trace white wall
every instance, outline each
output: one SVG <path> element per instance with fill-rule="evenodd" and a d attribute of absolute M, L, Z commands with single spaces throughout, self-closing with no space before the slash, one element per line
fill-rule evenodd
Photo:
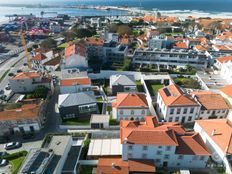
<path fill-rule="evenodd" d="M 122 120 L 120 119 L 126 120 L 130 120 L 133 116 L 134 120 L 140 120 L 144 118 L 144 116 L 146 116 L 150 115 L 150 113 L 149 108 L 132 108 L 134 109 L 130 108 L 113 108 L 113 117 L 117 119 L 118 120 Z M 135 113 L 133 114 L 132 115 L 132 110 Z M 115 113 L 116 115 L 116 116 L 114 115 Z"/>
<path fill-rule="evenodd" d="M 60 86 L 60 93 L 63 94 L 74 93 L 86 91 L 90 91 L 91 89 L 91 85 L 74 85 L 72 86 Z"/>

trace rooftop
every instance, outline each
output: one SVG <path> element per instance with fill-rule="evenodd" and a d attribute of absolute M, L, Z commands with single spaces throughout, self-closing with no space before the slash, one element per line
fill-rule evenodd
<path fill-rule="evenodd" d="M 230 85 L 228 85 L 220 89 L 222 92 L 231 98 L 232 98 L 232 84 Z"/>
<path fill-rule="evenodd" d="M 110 83 L 113 85 L 122 85 L 133 86 L 137 85 L 135 83 L 135 80 L 133 76 L 119 75 L 112 75 L 110 78 Z"/>
<path fill-rule="evenodd" d="M 17 73 L 14 77 L 10 78 L 13 80 L 26 79 L 37 78 L 41 77 L 41 74 L 37 72 L 31 71 L 29 72 L 23 72 Z"/>
<path fill-rule="evenodd" d="M 232 56 L 223 56 L 225 57 L 221 57 L 217 58 L 217 61 L 221 62 L 219 63 L 224 63 L 228 61 L 232 61 Z"/>
<path fill-rule="evenodd" d="M 110 117 L 109 115 L 103 115 L 93 114 L 91 117 L 90 123 L 109 123 Z"/>
<path fill-rule="evenodd" d="M 44 54 L 40 53 L 38 54 L 37 54 L 31 58 L 31 60 L 40 61 L 41 61 L 47 58 Z"/>
<path fill-rule="evenodd" d="M 82 85 L 91 85 L 91 79 L 89 78 L 77 78 L 75 79 L 61 79 L 60 82 L 60 86 L 67 86 Z"/>

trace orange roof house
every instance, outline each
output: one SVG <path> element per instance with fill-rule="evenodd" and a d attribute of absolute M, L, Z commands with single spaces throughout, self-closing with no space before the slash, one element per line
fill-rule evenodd
<path fill-rule="evenodd" d="M 41 61 L 45 59 L 47 59 L 47 58 L 44 54 L 40 53 L 38 54 L 37 54 L 30 59 L 33 61 Z"/>
<path fill-rule="evenodd" d="M 37 72 L 31 71 L 33 72 L 25 72 L 17 73 L 14 77 L 10 78 L 13 80 L 26 79 L 37 78 L 41 77 L 41 74 Z"/>
<path fill-rule="evenodd" d="M 86 38 L 85 41 L 88 45 L 101 46 L 104 44 L 104 40 L 102 39 L 90 37 L 91 38 Z"/>
<path fill-rule="evenodd" d="M 64 79 L 60 80 L 60 86 L 67 86 L 82 85 L 91 85 L 91 79 L 89 78 L 79 78 L 77 79 Z"/>
<path fill-rule="evenodd" d="M 118 108 L 119 107 L 141 107 L 148 108 L 148 104 L 146 99 L 146 95 L 143 93 L 118 93 L 116 99 L 116 101 L 112 103 L 112 107 Z"/>
<path fill-rule="evenodd" d="M 232 56 L 223 56 L 225 57 L 221 57 L 217 58 L 217 62 L 218 61 L 221 63 L 225 63 L 229 61 L 232 61 Z"/>
<path fill-rule="evenodd" d="M 159 90 L 158 92 L 166 106 L 171 106 L 169 107 L 176 106 L 199 106 L 199 105 L 190 95 L 186 94 L 182 91 L 180 87 L 175 84 L 171 84 L 173 85 L 170 85 L 160 89 Z"/>

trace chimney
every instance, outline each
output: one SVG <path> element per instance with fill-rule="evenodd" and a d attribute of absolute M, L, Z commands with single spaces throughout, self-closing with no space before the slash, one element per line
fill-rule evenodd
<path fill-rule="evenodd" d="M 124 138 L 124 142 L 122 143 L 127 144 L 128 139 L 126 138 Z"/>
<path fill-rule="evenodd" d="M 216 129 L 213 129 L 211 136 L 212 134 L 212 136 L 216 135 Z"/>
<path fill-rule="evenodd" d="M 112 169 L 116 169 L 116 164 L 114 163 L 112 163 Z"/>

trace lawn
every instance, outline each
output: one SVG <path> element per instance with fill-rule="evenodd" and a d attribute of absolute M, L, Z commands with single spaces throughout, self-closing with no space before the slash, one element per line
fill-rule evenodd
<path fill-rule="evenodd" d="M 79 174 L 92 174 L 93 167 L 94 168 L 96 168 L 96 166 L 85 165 L 81 165 L 79 169 Z"/>
<path fill-rule="evenodd" d="M 136 83 L 137 91 L 140 92 L 145 92 L 143 86 L 139 80 L 137 80 Z"/>
<path fill-rule="evenodd" d="M 12 160 L 10 160 L 10 164 L 12 165 L 12 174 L 17 174 L 19 169 L 20 169 L 21 166 L 25 158 L 25 156 L 23 156 Z"/>
<path fill-rule="evenodd" d="M 112 106 L 107 106 L 107 111 L 110 112 L 112 111 Z"/>
<path fill-rule="evenodd" d="M 150 86 L 152 87 L 152 88 L 155 93 L 157 93 L 159 89 L 163 87 L 163 85 L 161 84 L 154 84 Z"/>
<path fill-rule="evenodd" d="M 69 44 L 68 43 L 64 43 L 60 45 L 59 44 L 58 48 L 65 48 L 69 46 Z"/>
<path fill-rule="evenodd" d="M 174 81 L 176 84 L 185 88 L 201 89 L 201 87 L 200 83 L 196 80 L 192 78 L 180 77 L 179 78 L 175 78 Z"/>
<path fill-rule="evenodd" d="M 73 118 L 71 119 L 63 120 L 63 125 L 89 125 L 90 124 L 90 120 L 81 120 L 77 118 Z"/>
<path fill-rule="evenodd" d="M 155 96 L 157 93 L 159 89 L 163 87 L 163 85 L 159 83 L 150 81 L 146 81 L 146 84 L 150 94 L 152 95 L 150 96 Z"/>
<path fill-rule="evenodd" d="M 119 125 L 119 122 L 115 119 L 111 118 L 113 117 L 111 115 L 109 124 L 113 126 L 115 125 Z"/>

